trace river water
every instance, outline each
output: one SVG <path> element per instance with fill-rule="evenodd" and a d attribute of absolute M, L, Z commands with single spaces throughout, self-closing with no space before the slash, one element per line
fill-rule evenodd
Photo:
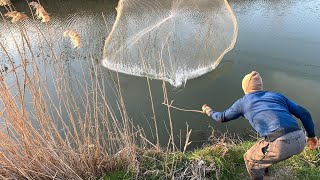
<path fill-rule="evenodd" d="M 319 110 L 320 92 L 320 35 L 319 31 L 320 27 L 320 1 L 316 0 L 303 1 L 299 0 L 282 1 L 274 0 L 231 0 L 230 4 L 237 18 L 239 29 L 238 39 L 235 48 L 225 56 L 216 69 L 200 77 L 187 81 L 185 86 L 176 88 L 167 83 L 167 87 L 169 100 L 174 100 L 172 105 L 187 109 L 200 109 L 203 104 L 207 104 L 217 111 L 222 111 L 231 106 L 237 99 L 242 97 L 241 81 L 244 75 L 254 70 L 260 72 L 264 82 L 264 89 L 280 92 L 309 110 L 315 123 L 316 134 L 320 137 L 320 114 Z M 57 32 L 61 33 L 63 29 L 72 27 L 78 31 L 86 48 L 74 55 L 66 40 L 58 39 L 64 46 L 69 57 L 66 61 L 70 75 L 76 77 L 78 65 L 77 61 L 87 61 L 88 57 L 80 55 L 89 53 L 99 60 L 102 56 L 103 43 L 114 22 L 116 15 L 115 9 L 117 1 L 87 0 L 72 0 L 66 1 L 57 0 L 53 1 L 43 1 L 42 4 L 50 14 L 53 19 L 53 24 Z M 183 112 L 172 109 L 171 114 L 176 139 L 184 135 L 187 123 L 192 131 L 191 138 L 194 146 L 201 144 L 206 141 L 212 130 L 210 126 L 217 131 L 234 133 L 246 138 L 250 134 L 254 134 L 248 122 L 242 118 L 223 124 L 215 123 L 205 115 L 188 112 Z M 146 78 L 119 74 L 122 92 L 129 116 L 135 124 L 144 128 L 149 139 L 154 140 L 154 130 L 151 105 Z M 169 125 L 167 109 L 163 104 L 162 82 L 158 80 L 150 80 L 160 138 L 163 145 L 168 139 Z M 15 7 L 25 12 L 30 11 L 24 2 L 15 2 Z M 9 41 L 7 47 L 14 57 L 14 48 L 10 49 Z M 2 29 L 1 38 L 6 39 L 6 35 Z M 1 63 L 6 65 L 6 61 L 2 59 Z"/>

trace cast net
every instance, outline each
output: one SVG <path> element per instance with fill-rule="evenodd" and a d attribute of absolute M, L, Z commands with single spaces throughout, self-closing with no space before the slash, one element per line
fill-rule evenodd
<path fill-rule="evenodd" d="M 165 80 L 176 86 L 180 86 L 189 79 L 197 77 L 214 69 L 220 62 L 224 55 L 234 47 L 236 40 L 238 31 L 236 19 L 227 1 L 228 0 L 120 0 L 117 7 L 117 16 L 114 24 L 105 42 L 103 54 L 103 65 L 108 68 L 115 71 L 138 76 L 147 76 L 152 78 Z"/>

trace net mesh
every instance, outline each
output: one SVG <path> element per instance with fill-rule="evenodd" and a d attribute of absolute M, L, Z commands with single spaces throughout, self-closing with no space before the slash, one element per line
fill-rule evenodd
<path fill-rule="evenodd" d="M 120 0 L 117 7 L 117 16 L 114 24 L 105 42 L 103 57 L 103 65 L 108 68 L 115 71 L 138 76 L 147 76 L 152 78 L 165 80 L 176 86 L 180 86 L 189 79 L 197 77 L 214 69 L 219 63 L 224 55 L 234 47 L 236 40 L 238 31 L 236 19 L 227 1 L 219 0 Z"/>

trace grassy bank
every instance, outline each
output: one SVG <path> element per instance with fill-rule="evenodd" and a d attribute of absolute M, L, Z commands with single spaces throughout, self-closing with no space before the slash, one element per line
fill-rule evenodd
<path fill-rule="evenodd" d="M 239 179 L 249 179 L 243 160 L 243 155 L 254 143 L 254 141 L 246 141 L 234 143 L 230 143 L 221 141 L 218 143 L 204 146 L 204 147 L 184 154 L 180 152 L 171 153 L 161 152 L 153 150 L 142 150 L 138 153 L 137 160 L 139 165 L 139 169 L 131 170 L 126 170 L 124 169 L 108 173 L 103 179 L 107 180 L 120 179 L 202 179 L 222 179 L 226 180 Z M 270 168 L 270 175 L 265 179 L 308 179 L 312 180 L 316 179 L 320 179 L 320 155 L 319 150 L 313 151 L 306 148 L 301 154 L 279 163 Z"/>

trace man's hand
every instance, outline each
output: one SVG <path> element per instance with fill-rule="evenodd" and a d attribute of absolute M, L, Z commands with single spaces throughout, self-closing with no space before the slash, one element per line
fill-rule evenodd
<path fill-rule="evenodd" d="M 208 106 L 205 104 L 202 106 L 202 109 L 203 113 L 207 114 L 209 117 L 211 115 L 212 109 Z"/>
<path fill-rule="evenodd" d="M 311 150 L 315 150 L 316 149 L 318 145 L 318 141 L 317 137 L 313 137 L 313 138 L 308 137 L 307 141 L 308 145 L 308 146 Z"/>

